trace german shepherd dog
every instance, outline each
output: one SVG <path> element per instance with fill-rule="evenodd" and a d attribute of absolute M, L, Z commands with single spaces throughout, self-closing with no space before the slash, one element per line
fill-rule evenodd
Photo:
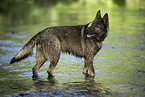
<path fill-rule="evenodd" d="M 71 54 L 72 54 L 78 57 L 82 57 L 86 60 L 85 61 L 83 72 L 86 75 L 94 78 L 95 74 L 94 68 L 93 65 L 93 61 L 94 57 L 101 48 L 102 47 L 102 43 L 108 34 L 109 26 L 109 20 L 107 12 L 103 17 L 102 19 L 101 15 L 100 10 L 99 10 L 96 15 L 95 19 L 91 22 L 85 25 L 69 26 L 63 26 L 53 27 L 47 28 L 38 33 L 32 37 L 28 43 L 26 44 L 25 45 L 18 54 L 14 57 L 12 59 L 10 62 L 10 64 L 17 62 L 25 58 L 30 55 L 36 43 L 37 55 L 36 53 L 37 59 L 36 64 L 32 69 L 33 73 L 33 77 L 38 77 L 38 71 L 43 64 L 49 59 L 50 63 L 49 67 L 47 71 L 48 75 L 48 79 L 50 77 L 54 77 L 54 69 L 59 61 L 60 55 L 61 52 L 65 52 Z"/>

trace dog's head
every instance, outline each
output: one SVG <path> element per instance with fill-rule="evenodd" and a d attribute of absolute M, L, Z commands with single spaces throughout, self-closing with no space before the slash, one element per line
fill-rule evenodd
<path fill-rule="evenodd" d="M 107 12 L 103 17 L 102 19 L 100 12 L 100 9 L 97 13 L 95 18 L 94 21 L 93 21 L 87 25 L 86 30 L 87 39 L 88 38 L 92 38 L 97 40 L 98 41 L 103 41 L 105 39 L 109 32 L 109 20 Z"/>

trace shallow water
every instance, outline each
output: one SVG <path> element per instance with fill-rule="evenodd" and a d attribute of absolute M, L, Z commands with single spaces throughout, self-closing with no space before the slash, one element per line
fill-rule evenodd
<path fill-rule="evenodd" d="M 145 96 L 145 30 L 145 1 L 143 0 L 101 0 L 77 0 L 65 2 L 55 0 L 52 2 L 46 0 L 42 1 L 41 0 L 35 1 L 36 0 L 26 1 L 8 1 L 0 1 L 0 96 L 27 96 L 25 97 L 33 96 L 126 96 L 141 97 Z M 61 54 L 61 57 L 57 66 L 55 69 L 55 78 L 47 79 L 47 74 L 46 72 L 49 64 L 49 60 L 39 71 L 39 77 L 36 81 L 32 79 L 32 67 L 35 65 L 36 59 L 35 57 L 36 53 L 35 47 L 33 51 L 34 54 L 26 59 L 12 65 L 9 64 L 12 57 L 20 51 L 23 46 L 33 35 L 47 27 L 55 26 L 70 25 L 86 24 L 94 19 L 96 12 L 100 9 L 103 16 L 106 12 L 109 14 L 110 26 L 109 36 L 105 40 L 103 43 L 103 46 L 100 52 L 95 56 L 94 61 L 94 66 L 96 75 L 94 79 L 84 78 L 82 73 L 83 69 L 84 59 L 74 57 L 74 56 L 65 54 Z"/>

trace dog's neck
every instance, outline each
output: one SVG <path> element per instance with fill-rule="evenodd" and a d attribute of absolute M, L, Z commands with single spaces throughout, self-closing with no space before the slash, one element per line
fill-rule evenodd
<path fill-rule="evenodd" d="M 83 26 L 81 33 L 82 38 L 81 39 L 82 45 L 83 57 L 84 55 L 85 48 L 84 41 L 84 33 L 85 27 Z"/>

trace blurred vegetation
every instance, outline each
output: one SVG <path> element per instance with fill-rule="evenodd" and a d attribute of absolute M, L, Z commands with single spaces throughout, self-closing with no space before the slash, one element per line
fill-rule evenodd
<path fill-rule="evenodd" d="M 133 14 L 131 15 L 137 17 L 137 18 L 144 14 L 145 6 L 144 8 L 145 1 L 143 0 L 96 0 L 0 0 L 0 26 L 8 25 L 15 26 L 22 25 L 35 24 L 46 23 L 46 25 L 51 26 L 67 25 L 71 25 L 82 24 L 92 21 L 97 11 L 100 9 L 102 14 L 107 13 L 105 12 L 109 13 L 109 15 L 110 23 L 113 27 L 117 19 L 122 19 L 122 21 L 129 23 L 130 16 L 129 19 L 125 20 L 126 19 L 121 17 L 123 17 L 129 16 L 125 14 L 124 10 L 128 10 L 128 14 Z M 134 14 L 129 12 L 131 12 L 135 11 L 133 12 L 142 11 L 140 14 Z M 118 14 L 118 17 L 114 17 L 115 14 Z M 141 20 L 143 19 L 139 18 L 139 21 L 143 21 Z M 85 14 L 85 18 L 84 16 Z"/>

